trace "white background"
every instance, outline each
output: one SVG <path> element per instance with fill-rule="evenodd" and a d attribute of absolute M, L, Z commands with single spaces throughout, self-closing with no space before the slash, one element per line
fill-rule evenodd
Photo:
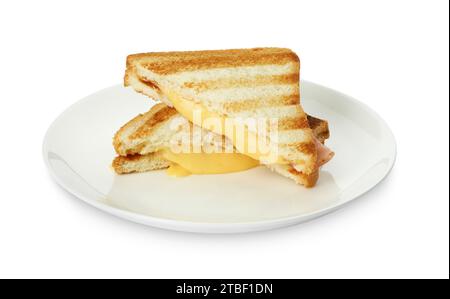
<path fill-rule="evenodd" d="M 2 137 L 0 146 L 2 157 L 0 200 L 0 277 L 91 277 L 210 278 L 392 277 L 449 277 L 449 131 L 449 74 L 448 1 L 242 1 L 124 1 L 42 1 L 2 1 L 0 5 L 0 88 Z M 356 202 L 332 214 L 302 225 L 268 232 L 227 236 L 178 233 L 149 228 L 118 219 L 96 210 L 67 194 L 51 180 L 41 157 L 42 140 L 48 126 L 68 105 L 97 90 L 121 82 L 126 54 L 145 51 L 249 47 L 276 46 L 289 47 L 298 52 L 302 61 L 302 77 L 347 93 L 365 102 L 380 114 L 390 125 L 398 141 L 398 157 L 396 165 L 387 180 Z"/>

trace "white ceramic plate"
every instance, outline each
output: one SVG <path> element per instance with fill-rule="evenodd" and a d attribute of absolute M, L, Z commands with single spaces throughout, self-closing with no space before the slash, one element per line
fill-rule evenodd
<path fill-rule="evenodd" d="M 62 114 L 50 127 L 45 138 L 43 149 L 44 159 L 52 175 L 61 186 L 82 200 L 111 214 L 133 221 L 155 227 L 182 231 L 212 233 L 230 233 L 266 230 L 300 223 L 335 210 L 366 192 L 379 183 L 390 171 L 395 161 L 396 147 L 393 135 L 384 121 L 372 110 L 360 102 L 336 91 L 308 82 L 302 82 L 302 105 L 309 114 L 329 120 L 331 137 L 327 144 L 336 154 L 333 160 L 322 168 L 320 179 L 315 188 L 306 189 L 281 176 L 262 167 L 243 172 L 223 175 L 209 175 L 174 178 L 168 176 L 162 171 L 117 176 L 109 166 L 115 155 L 112 145 L 112 137 L 117 129 L 133 117 L 148 110 L 153 102 L 146 97 L 121 86 L 116 86 L 102 90 L 76 103 Z"/>

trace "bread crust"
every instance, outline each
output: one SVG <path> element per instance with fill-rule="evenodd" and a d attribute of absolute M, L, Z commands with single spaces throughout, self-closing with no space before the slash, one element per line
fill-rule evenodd
<path fill-rule="evenodd" d="M 163 104 L 156 104 L 157 108 L 154 112 L 151 118 L 150 118 L 135 132 L 128 138 L 133 139 L 141 138 L 148 135 L 159 126 L 164 122 L 179 114 L 174 108 L 172 108 L 167 106 Z"/>
<path fill-rule="evenodd" d="M 284 48 L 254 48 L 250 49 L 237 49 L 219 50 L 160 52 L 154 52 L 134 54 L 127 57 L 127 67 L 132 67 L 137 60 L 144 60 L 142 65 L 160 75 L 165 75 L 188 71 L 195 71 L 207 69 L 243 66 L 248 66 L 266 64 L 283 64 L 289 62 L 295 62 L 300 64 L 299 58 L 292 50 Z"/>

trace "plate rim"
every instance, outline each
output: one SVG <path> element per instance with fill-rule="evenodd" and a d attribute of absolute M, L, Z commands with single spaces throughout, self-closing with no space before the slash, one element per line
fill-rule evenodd
<path fill-rule="evenodd" d="M 397 158 L 397 143 L 391 128 L 383 118 L 373 109 L 363 102 L 341 92 L 325 86 L 306 80 L 300 82 L 344 96 L 351 102 L 360 106 L 373 115 L 383 126 L 388 134 L 386 138 L 390 140 L 392 156 L 389 164 L 385 171 L 376 182 L 364 188 L 350 199 L 345 200 L 345 202 L 337 202 L 321 210 L 310 212 L 306 214 L 284 217 L 275 219 L 256 221 L 227 223 L 203 222 L 199 222 L 158 217 L 146 215 L 112 206 L 95 199 L 85 196 L 75 189 L 66 184 L 63 179 L 58 176 L 51 165 L 47 155 L 49 138 L 50 133 L 61 119 L 77 105 L 89 100 L 90 98 L 107 90 L 121 86 L 121 84 L 116 84 L 99 90 L 86 96 L 70 105 L 57 116 L 50 125 L 45 133 L 42 148 L 43 159 L 48 171 L 53 179 L 59 187 L 86 203 L 104 212 L 126 220 L 148 226 L 169 230 L 196 233 L 217 233 L 221 234 L 236 233 L 244 233 L 269 230 L 296 225 L 323 216 L 346 206 L 370 191 L 377 186 L 387 178 L 392 170 Z"/>

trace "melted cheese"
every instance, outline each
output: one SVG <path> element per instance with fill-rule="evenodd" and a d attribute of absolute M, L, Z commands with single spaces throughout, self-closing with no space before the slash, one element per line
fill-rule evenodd
<path fill-rule="evenodd" d="M 183 177 L 191 175 L 191 172 L 179 165 L 175 163 L 171 163 L 171 164 L 167 170 L 167 174 L 170 176 L 175 177 Z"/>
<path fill-rule="evenodd" d="M 190 174 L 219 174 L 242 171 L 259 166 L 259 161 L 253 159 L 245 155 L 237 153 L 174 153 L 169 150 L 163 150 L 162 153 L 164 158 L 172 162 L 167 172 L 171 176 L 179 177 L 186 176 Z"/>
<path fill-rule="evenodd" d="M 242 124 L 238 123 L 231 118 L 225 118 L 216 113 L 207 110 L 202 104 L 192 101 L 184 99 L 172 91 L 164 92 L 177 111 L 191 122 L 205 129 L 213 132 L 217 134 L 226 136 L 231 140 L 235 148 L 241 153 L 255 160 L 265 161 L 269 163 L 288 164 L 288 161 L 270 151 L 266 153 L 261 152 L 258 147 L 258 137 L 255 132 L 251 132 Z M 240 134 L 236 132 L 244 132 Z M 249 145 L 251 141 L 253 145 Z M 215 122 L 210 120 L 216 120 Z"/>

